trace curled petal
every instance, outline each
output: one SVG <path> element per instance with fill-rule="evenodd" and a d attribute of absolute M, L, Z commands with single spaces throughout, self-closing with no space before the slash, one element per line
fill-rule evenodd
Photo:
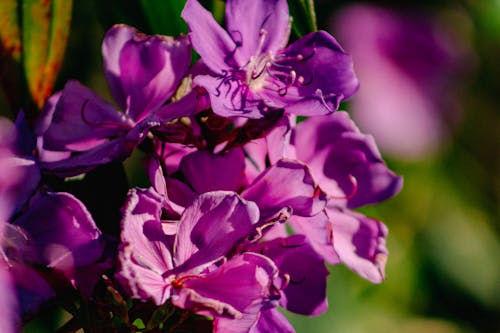
<path fill-rule="evenodd" d="M 353 208 L 368 204 L 372 204 L 386 199 L 396 194 L 402 188 L 402 179 L 386 167 L 372 137 L 368 135 L 362 134 L 345 112 L 337 112 L 329 116 L 309 118 L 298 125 L 294 134 L 294 141 L 297 157 L 309 165 L 315 178 L 319 183 L 320 187 L 334 199 L 342 199 L 347 202 L 348 207 Z"/>
<path fill-rule="evenodd" d="M 361 214 L 346 210 L 342 211 L 334 208 L 329 207 L 327 210 L 332 226 L 335 251 L 343 263 L 362 277 L 374 283 L 381 283 L 385 278 L 385 266 L 388 254 L 386 244 L 387 229 L 385 225 L 377 220 L 371 219 Z"/>
<path fill-rule="evenodd" d="M 119 257 L 121 268 L 117 275 L 132 296 L 145 300 L 152 298 L 157 305 L 164 303 L 170 295 L 170 287 L 165 281 L 163 274 L 172 270 L 173 266 L 170 250 L 173 242 L 165 233 L 160 220 L 162 208 L 162 197 L 151 190 L 141 190 L 137 189 L 131 191 L 124 209 Z"/>

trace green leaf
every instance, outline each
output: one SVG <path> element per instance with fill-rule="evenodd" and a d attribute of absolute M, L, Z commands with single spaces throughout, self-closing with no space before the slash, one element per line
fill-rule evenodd
<path fill-rule="evenodd" d="M 314 6 L 314 0 L 288 0 L 290 13 L 293 17 L 292 28 L 293 32 L 299 37 L 300 37 L 310 32 L 317 31 L 317 24 L 315 11 Z"/>
<path fill-rule="evenodd" d="M 24 0 L 22 8 L 23 18 L 22 26 L 23 64 L 29 92 L 34 103 L 41 108 L 46 100 L 52 92 L 56 77 L 61 66 L 69 32 L 71 18 L 72 0 Z"/>
<path fill-rule="evenodd" d="M 152 33 L 173 36 L 177 36 L 183 33 L 187 33 L 187 26 L 180 16 L 186 2 L 182 0 L 140 0 L 141 4 L 148 21 L 152 29 Z"/>

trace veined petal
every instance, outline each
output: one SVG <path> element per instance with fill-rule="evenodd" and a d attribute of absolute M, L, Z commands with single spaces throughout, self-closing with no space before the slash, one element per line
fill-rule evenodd
<path fill-rule="evenodd" d="M 248 236 L 255 226 L 259 219 L 259 210 L 256 204 L 242 199 L 235 192 L 215 191 L 200 195 L 185 211 L 182 215 L 174 247 L 174 260 L 177 267 L 180 271 L 186 271 L 192 268 L 201 267 L 225 255 L 241 240 Z"/>
<path fill-rule="evenodd" d="M 188 0 L 181 15 L 188 25 L 190 30 L 189 36 L 194 48 L 200 55 L 206 65 L 214 72 L 220 74 L 223 70 L 227 70 L 231 68 L 231 64 L 234 64 L 234 53 L 237 47 L 236 43 L 232 40 L 230 35 L 217 23 L 210 12 L 205 9 L 197 0 Z"/>
<path fill-rule="evenodd" d="M 128 131 L 132 126 L 127 117 L 90 90 L 76 81 L 69 81 L 66 85 L 58 102 L 50 125 L 45 132 L 43 137 L 45 149 L 59 151 L 81 151 L 90 149 L 108 140 L 108 138 L 122 135 Z"/>
<path fill-rule="evenodd" d="M 231 35 L 233 39 L 239 46 L 237 52 L 240 62 L 245 63 L 249 61 L 251 56 L 257 56 L 261 53 L 275 53 L 286 46 L 288 39 L 291 25 L 291 21 L 286 0 L 232 0 L 227 2 L 226 7 L 226 20 L 227 30 Z"/>
<path fill-rule="evenodd" d="M 374 283 L 381 283 L 385 278 L 385 266 L 388 254 L 385 242 L 388 230 L 382 222 L 369 218 L 361 214 L 346 210 L 340 210 L 329 206 L 327 210 L 332 226 L 335 251 L 343 263 L 362 277 Z"/>

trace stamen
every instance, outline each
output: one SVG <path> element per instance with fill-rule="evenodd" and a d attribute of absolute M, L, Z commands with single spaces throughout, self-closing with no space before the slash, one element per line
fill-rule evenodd
<path fill-rule="evenodd" d="M 354 197 L 356 194 L 358 190 L 358 184 L 357 180 L 353 175 L 349 174 L 348 177 L 353 187 L 353 189 L 350 194 L 347 195 L 343 197 L 329 196 L 329 198 L 334 199 L 344 200 L 348 200 Z"/>
<path fill-rule="evenodd" d="M 321 90 L 322 89 L 317 89 L 315 93 L 320 99 L 321 102 L 324 106 L 329 112 L 333 112 L 336 111 L 332 109 L 327 103 Z"/>
<path fill-rule="evenodd" d="M 290 274 L 286 273 L 284 273 L 283 276 L 284 282 L 282 286 L 281 285 L 280 290 L 284 290 L 290 283 L 291 279 Z"/>

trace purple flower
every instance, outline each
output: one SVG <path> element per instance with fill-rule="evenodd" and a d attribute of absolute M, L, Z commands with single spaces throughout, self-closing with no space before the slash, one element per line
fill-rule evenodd
<path fill-rule="evenodd" d="M 333 112 L 342 100 L 348 98 L 357 90 L 358 82 L 353 72 L 351 59 L 331 35 L 323 31 L 308 34 L 287 47 L 291 23 L 286 0 L 231 0 L 226 3 L 226 31 L 222 29 L 208 11 L 203 8 L 196 0 L 188 0 L 182 14 L 190 29 L 189 36 L 194 48 L 201 56 L 203 62 L 213 72 L 209 75 L 199 75 L 193 81 L 208 91 L 214 112 L 222 116 L 232 117 L 239 116 L 251 118 L 260 118 L 270 108 L 284 108 L 289 112 L 304 115 L 315 115 Z"/>
<path fill-rule="evenodd" d="M 231 332 L 247 332 L 257 320 L 261 309 L 276 297 L 274 286 L 278 271 L 274 263 L 265 256 L 254 253 L 246 253 L 229 256 L 236 245 L 250 234 L 259 219 L 259 211 L 254 203 L 245 201 L 232 192 L 208 192 L 198 197 L 183 213 L 179 222 L 162 221 L 163 198 L 151 190 L 132 190 L 125 208 L 119 258 L 121 266 L 118 276 L 133 297 L 144 299 L 152 299 L 158 306 L 169 299 L 176 306 L 214 317 L 214 332 L 226 332 L 226 327 L 232 327 Z"/>
<path fill-rule="evenodd" d="M 285 210 L 301 216 L 310 216 L 316 214 L 324 208 L 326 200 L 323 194 L 318 188 L 312 177 L 308 167 L 299 161 L 284 159 L 280 159 L 273 165 L 260 171 L 258 175 L 249 181 L 246 176 L 247 165 L 243 150 L 239 148 L 234 148 L 225 153 L 217 154 L 206 151 L 195 151 L 183 157 L 179 165 L 179 172 L 183 182 L 173 177 L 167 177 L 165 185 L 168 196 L 172 201 L 182 206 L 188 206 L 199 194 L 216 190 L 226 190 L 238 192 L 244 199 L 254 201 L 259 208 L 263 224 L 273 216 Z"/>
<path fill-rule="evenodd" d="M 370 5 L 354 5 L 341 10 L 334 20 L 336 32 L 353 57 L 362 86 L 352 103 L 353 116 L 363 130 L 372 134 L 383 151 L 398 157 L 410 159 L 422 158 L 437 149 L 445 140 L 448 134 L 450 121 L 457 118 L 460 108 L 454 88 L 465 68 L 471 68 L 472 60 L 465 47 L 452 38 L 452 34 L 430 15 L 416 11 L 396 11 Z"/>
<path fill-rule="evenodd" d="M 128 157 L 135 146 L 143 140 L 151 128 L 185 115 L 191 115 L 197 108 L 197 94 L 193 91 L 178 101 L 164 106 L 165 102 L 171 98 L 187 71 L 190 63 L 190 47 L 187 38 L 183 37 L 178 39 L 162 36 L 147 36 L 128 26 L 116 25 L 107 32 L 102 46 L 105 73 L 116 101 L 125 112 L 119 111 L 88 89 L 75 81 L 68 81 L 51 116 L 52 111 L 49 107 L 41 127 L 46 128 L 43 135 L 43 148 L 50 151 L 73 152 L 72 156 L 66 159 L 43 163 L 42 167 L 50 172 L 65 176 L 79 174 L 100 165 Z M 50 125 L 44 124 L 51 119 Z"/>

